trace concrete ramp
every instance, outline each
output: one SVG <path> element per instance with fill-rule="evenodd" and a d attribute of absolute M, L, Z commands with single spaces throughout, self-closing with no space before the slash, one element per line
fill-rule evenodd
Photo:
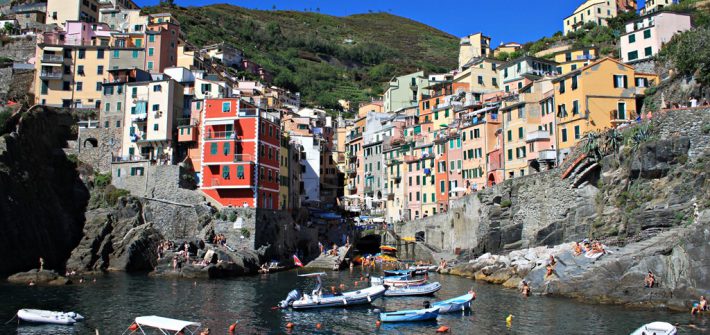
<path fill-rule="evenodd" d="M 322 254 L 318 257 L 306 265 L 305 268 L 318 269 L 337 270 L 341 269 L 347 265 L 345 260 L 350 258 L 350 254 L 352 247 L 351 245 L 347 248 L 343 246 L 338 249 L 338 256 L 334 256 L 326 254 Z"/>

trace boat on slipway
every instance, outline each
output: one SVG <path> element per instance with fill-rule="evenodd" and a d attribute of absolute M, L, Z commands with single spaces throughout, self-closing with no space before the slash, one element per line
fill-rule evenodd
<path fill-rule="evenodd" d="M 438 282 L 434 282 L 426 284 L 415 286 L 391 287 L 386 290 L 384 295 L 387 297 L 404 296 L 414 296 L 431 295 L 440 290 L 442 285 Z"/>
<path fill-rule="evenodd" d="M 379 317 L 382 322 L 409 322 L 424 321 L 433 320 L 437 318 L 439 314 L 439 307 L 433 307 L 429 308 L 416 310 L 408 310 L 389 312 L 384 312 L 380 313 Z"/>
<path fill-rule="evenodd" d="M 68 325 L 72 325 L 79 321 L 83 321 L 84 317 L 74 312 L 61 312 L 44 310 L 34 309 L 19 309 L 16 316 L 21 320 L 26 322 L 48 324 Z"/>

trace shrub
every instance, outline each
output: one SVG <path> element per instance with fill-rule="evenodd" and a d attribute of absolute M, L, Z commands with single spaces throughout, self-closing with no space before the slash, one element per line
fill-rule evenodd
<path fill-rule="evenodd" d="M 249 238 L 250 236 L 250 231 L 246 228 L 242 228 L 240 231 L 241 235 L 245 237 L 243 238 Z"/>
<path fill-rule="evenodd" d="M 234 212 L 230 212 L 228 216 L 229 221 L 232 222 L 236 221 L 237 217 L 236 213 Z"/>
<path fill-rule="evenodd" d="M 107 186 L 104 193 L 105 193 L 105 200 L 107 204 L 111 206 L 115 206 L 118 202 L 118 199 L 122 197 L 129 196 L 130 192 L 126 190 L 116 188 L 111 185 Z"/>
<path fill-rule="evenodd" d="M 501 208 L 507 208 L 512 206 L 512 201 L 507 199 L 502 201 L 501 202 L 500 204 Z"/>
<path fill-rule="evenodd" d="M 710 85 L 710 28 L 695 28 L 675 35 L 665 46 L 659 53 L 659 60 L 666 61 L 672 63 L 679 73 L 686 76 L 694 76 L 699 83 L 706 85 Z"/>
<path fill-rule="evenodd" d="M 111 174 L 109 173 L 100 174 L 102 173 L 96 173 L 94 179 L 94 186 L 102 189 L 111 184 Z"/>

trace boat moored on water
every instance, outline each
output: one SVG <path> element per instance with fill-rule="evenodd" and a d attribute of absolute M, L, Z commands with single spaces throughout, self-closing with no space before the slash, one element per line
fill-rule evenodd
<path fill-rule="evenodd" d="M 677 328 L 670 323 L 657 321 L 656 322 L 652 322 L 644 325 L 639 328 L 629 335 L 649 335 L 653 334 L 658 335 L 677 335 Z"/>
<path fill-rule="evenodd" d="M 406 269 L 404 270 L 384 270 L 383 272 L 385 276 L 411 276 L 414 271 L 412 270 Z"/>
<path fill-rule="evenodd" d="M 149 334 L 176 335 L 180 334 L 189 335 L 196 335 L 201 327 L 200 323 L 157 316 L 153 315 L 154 316 L 146 316 L 136 317 L 134 321 L 122 334 L 141 334 L 145 335 Z"/>
<path fill-rule="evenodd" d="M 471 308 L 472 301 L 475 299 L 475 295 L 473 293 L 469 293 L 464 295 L 446 300 L 432 303 L 432 307 L 439 307 L 439 313 L 441 314 L 455 312 L 459 311 L 463 311 Z"/>
<path fill-rule="evenodd" d="M 433 282 L 422 285 L 414 286 L 392 287 L 388 288 L 385 292 L 385 296 L 389 297 L 400 296 L 414 296 L 431 295 L 440 290 L 442 285 L 438 282 Z"/>
<path fill-rule="evenodd" d="M 391 287 L 416 286 L 423 285 L 427 283 L 427 279 L 404 279 L 401 277 L 397 278 L 397 277 L 374 277 L 370 279 L 371 285 L 383 285 Z"/>
<path fill-rule="evenodd" d="M 417 310 L 407 310 L 391 312 L 384 312 L 380 313 L 379 317 L 382 322 L 407 322 L 424 321 L 433 320 L 437 318 L 439 314 L 439 307 L 433 307 Z"/>
<path fill-rule="evenodd" d="M 373 301 L 383 296 L 387 288 L 382 285 L 377 285 L 355 291 L 345 292 L 337 294 L 322 294 L 322 289 L 321 276 L 326 274 L 325 273 L 317 273 L 298 275 L 302 277 L 314 277 L 317 281 L 317 285 L 310 295 L 306 294 L 302 294 L 299 290 L 293 290 L 288 294 L 287 298 L 279 303 L 280 308 L 306 309 L 336 307 L 345 307 L 354 305 L 369 304 Z"/>
<path fill-rule="evenodd" d="M 411 266 L 410 265 L 409 270 L 411 270 L 413 275 L 423 275 L 427 273 L 427 272 L 431 272 L 436 271 L 437 267 L 438 266 L 432 265 L 419 265 L 417 266 Z"/>
<path fill-rule="evenodd" d="M 49 324 L 68 325 L 72 325 L 79 321 L 83 321 L 84 317 L 74 312 L 62 312 L 33 309 L 19 309 L 16 316 L 21 320 L 27 322 Z"/>

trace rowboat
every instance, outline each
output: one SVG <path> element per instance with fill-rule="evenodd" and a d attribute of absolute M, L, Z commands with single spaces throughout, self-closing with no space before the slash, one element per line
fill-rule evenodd
<path fill-rule="evenodd" d="M 471 308 L 472 301 L 474 300 L 474 295 L 471 293 L 464 295 L 446 300 L 432 303 L 432 307 L 439 307 L 439 314 L 448 313 L 452 312 L 463 311 Z"/>
<path fill-rule="evenodd" d="M 136 317 L 134 321 L 122 334 L 159 334 L 168 335 L 172 334 L 197 335 L 201 325 L 200 323 L 162 317 L 153 315 L 154 316 L 144 316 Z"/>
<path fill-rule="evenodd" d="M 656 321 L 658 322 L 652 322 L 644 325 L 639 328 L 629 335 L 640 335 L 644 334 L 651 335 L 649 334 L 664 335 L 673 335 L 677 334 L 677 328 L 671 324 L 666 322 L 662 322 Z"/>
<path fill-rule="evenodd" d="M 379 317 L 382 322 L 404 322 L 423 321 L 432 320 L 437 318 L 439 314 L 439 307 L 431 307 L 431 308 L 416 310 L 409 310 L 390 312 L 386 312 L 380 313 Z"/>
<path fill-rule="evenodd" d="M 50 324 L 68 325 L 72 325 L 79 321 L 83 321 L 84 317 L 74 312 L 60 312 L 43 310 L 33 309 L 19 309 L 16 316 L 21 320 L 26 322 Z"/>
<path fill-rule="evenodd" d="M 415 286 L 393 287 L 386 290 L 384 295 L 389 297 L 394 296 L 411 296 L 430 295 L 440 290 L 441 286 L 439 282 L 434 282 L 423 285 Z"/>
<path fill-rule="evenodd" d="M 371 280 L 371 285 L 383 285 L 391 287 L 416 286 L 423 285 L 428 281 L 424 278 L 420 279 L 408 279 L 388 277 L 380 278 L 374 276 Z"/>
<path fill-rule="evenodd" d="M 343 307 L 370 303 L 374 300 L 384 295 L 386 287 L 382 285 L 377 285 L 359 290 L 337 294 L 323 294 L 321 288 L 321 276 L 325 275 L 324 272 L 298 275 L 301 277 L 315 277 L 317 281 L 317 285 L 310 295 L 306 294 L 302 294 L 299 290 L 292 290 L 287 296 L 287 298 L 279 303 L 280 308 L 306 309 L 334 307 Z"/>

